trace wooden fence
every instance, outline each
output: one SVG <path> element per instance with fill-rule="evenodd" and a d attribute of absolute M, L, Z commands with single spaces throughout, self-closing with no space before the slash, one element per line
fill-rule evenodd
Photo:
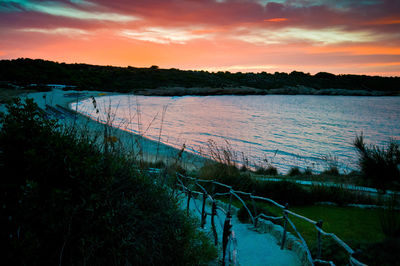
<path fill-rule="evenodd" d="M 217 209 L 222 211 L 225 215 L 225 221 L 223 225 L 222 242 L 222 264 L 237 264 L 236 260 L 237 252 L 235 248 L 235 239 L 232 233 L 232 214 L 231 210 L 232 206 L 232 198 L 239 200 L 248 213 L 252 223 L 256 228 L 260 219 L 271 220 L 273 221 L 283 220 L 283 232 L 281 242 L 281 249 L 284 249 L 287 236 L 288 226 L 292 228 L 304 249 L 307 254 L 307 258 L 311 265 L 317 262 L 321 264 L 334 265 L 332 261 L 321 260 L 322 248 L 322 236 L 330 237 L 338 243 L 349 255 L 349 264 L 356 266 L 366 266 L 364 264 L 353 257 L 354 250 L 333 233 L 328 233 L 323 230 L 323 220 L 315 221 L 303 216 L 289 210 L 288 205 L 283 206 L 272 199 L 256 196 L 251 193 L 234 190 L 232 187 L 213 180 L 204 180 L 182 175 L 178 173 L 176 175 L 177 185 L 181 191 L 187 195 L 187 213 L 189 209 L 190 200 L 196 195 L 202 197 L 202 207 L 197 209 L 201 214 L 201 227 L 205 226 L 207 215 L 211 215 L 211 223 L 215 246 L 218 244 L 218 237 L 215 225 L 215 218 L 217 215 Z M 289 216 L 290 215 L 299 218 L 313 225 L 316 231 L 317 241 L 317 254 L 314 259 L 306 242 Z M 263 201 L 272 204 L 281 209 L 282 216 L 277 217 L 273 216 L 269 216 L 263 213 L 257 214 L 257 210 L 256 201 Z M 216 199 L 218 197 L 225 197 L 229 198 L 229 203 L 226 210 L 222 207 L 222 203 Z M 244 196 L 251 199 L 254 216 L 250 209 L 242 198 Z M 212 203 L 211 208 L 211 212 L 207 212 L 206 207 L 206 201 L 208 198 Z M 227 192 L 213 193 L 216 186 L 224 188 Z M 204 188 L 207 183 L 213 187 L 211 193 Z"/>

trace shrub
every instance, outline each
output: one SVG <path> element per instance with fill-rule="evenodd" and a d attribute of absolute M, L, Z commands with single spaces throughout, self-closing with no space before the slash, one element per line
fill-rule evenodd
<path fill-rule="evenodd" d="M 330 166 L 330 167 L 322 172 L 321 171 L 321 175 L 335 176 L 339 176 L 340 174 L 338 169 L 337 166 Z"/>
<path fill-rule="evenodd" d="M 383 209 L 381 214 L 379 218 L 380 218 L 380 222 L 383 233 L 388 237 L 400 237 L 400 214 L 397 208 L 399 206 L 398 202 L 398 198 L 395 196 L 391 196 L 385 203 L 385 209 Z"/>
<path fill-rule="evenodd" d="M 289 176 L 293 176 L 291 177 L 295 176 L 298 176 L 302 174 L 299 168 L 297 167 L 292 167 L 287 174 Z"/>
<path fill-rule="evenodd" d="M 221 163 L 218 162 L 206 161 L 199 171 L 199 178 L 215 179 L 226 182 L 229 182 L 226 184 L 231 184 L 236 182 L 237 180 L 236 179 L 240 178 L 242 174 L 238 168 L 234 166 Z"/>
<path fill-rule="evenodd" d="M 102 153 L 89 137 L 78 137 L 77 132 L 60 128 L 55 121 L 49 121 L 43 116 L 32 100 L 21 101 L 17 100 L 8 107 L 8 114 L 3 116 L 0 122 L 2 126 L 0 133 L 0 170 L 2 174 L 0 186 L 0 194 L 3 209 L 0 216 L 3 225 L 0 243 L 5 247 L 3 261 L 6 265 L 87 264 L 93 265 L 148 264 L 169 264 L 173 265 L 202 264 L 214 258 L 213 248 L 202 234 L 195 230 L 194 221 L 187 218 L 177 205 L 177 201 L 162 187 L 133 168 L 134 163 L 122 155 L 115 153 Z"/>
<path fill-rule="evenodd" d="M 312 198 L 309 192 L 305 188 L 300 185 L 293 182 L 285 181 L 278 182 L 261 182 L 255 187 L 255 191 L 256 195 L 257 195 L 273 199 L 274 200 L 281 204 L 285 204 L 287 203 L 291 206 L 306 205 L 312 203 Z"/>
<path fill-rule="evenodd" d="M 270 164 L 267 168 L 259 167 L 257 168 L 255 173 L 257 174 L 264 175 L 278 175 L 278 171 L 277 168 L 271 165 Z"/>
<path fill-rule="evenodd" d="M 312 185 L 310 191 L 313 198 L 312 202 L 331 202 L 336 203 L 339 205 L 343 205 L 352 203 L 357 204 L 375 204 L 378 202 L 369 195 L 364 193 L 361 190 L 360 192 L 354 191 L 350 191 L 346 189 L 341 186 L 334 186 Z"/>
<path fill-rule="evenodd" d="M 336 241 L 329 237 L 330 238 L 322 238 L 321 258 L 325 260 L 334 262 L 335 265 L 349 265 L 349 257 L 350 259 L 348 252 L 341 247 Z M 317 246 L 315 243 L 310 249 L 313 258 L 316 258 L 317 254 Z M 325 264 L 320 264 L 316 263 L 315 265 L 327 265 Z"/>
<path fill-rule="evenodd" d="M 304 174 L 305 175 L 312 176 L 313 174 L 312 169 L 309 167 L 307 167 L 304 171 L 303 175 Z"/>
<path fill-rule="evenodd" d="M 400 165 L 400 145 L 393 140 L 390 141 L 387 146 L 382 148 L 378 146 L 374 145 L 367 146 L 362 135 L 361 136 L 357 136 L 353 143 L 359 155 L 359 165 L 361 169 L 362 175 L 368 184 L 372 185 L 377 188 L 384 190 L 388 189 L 394 183 L 400 183 L 400 170 L 398 166 Z"/>
<path fill-rule="evenodd" d="M 370 244 L 365 244 L 361 246 L 362 252 L 354 257 L 359 260 L 369 265 L 374 266 L 384 266 L 399 265 L 400 259 L 400 238 L 389 238 L 381 242 Z"/>

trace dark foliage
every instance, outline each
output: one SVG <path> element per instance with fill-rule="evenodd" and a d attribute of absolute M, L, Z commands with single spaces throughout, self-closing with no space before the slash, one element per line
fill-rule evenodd
<path fill-rule="evenodd" d="M 400 265 L 400 238 L 388 238 L 381 242 L 375 243 L 352 243 L 352 241 L 349 242 L 350 245 L 356 247 L 355 252 L 353 255 L 356 259 L 368 265 L 375 266 L 391 266 Z M 337 242 L 330 238 L 323 238 L 322 245 L 322 259 L 333 261 L 337 265 L 349 265 L 349 255 Z M 317 254 L 317 247 L 316 244 L 310 249 L 314 258 Z M 315 264 L 318 265 L 326 265 L 324 264 Z"/>
<path fill-rule="evenodd" d="M 400 213 L 398 209 L 400 201 L 399 200 L 398 196 L 394 195 L 388 198 L 390 199 L 386 199 L 385 205 L 385 209 L 382 209 L 379 217 L 380 219 L 380 223 L 382 230 L 386 237 L 395 237 L 400 238 Z"/>
<path fill-rule="evenodd" d="M 84 64 L 68 64 L 42 60 L 22 59 L 0 61 L 0 81 L 13 82 L 25 86 L 32 83 L 39 84 L 66 84 L 76 86 L 80 89 L 127 92 L 169 87 L 199 87 L 205 89 L 194 92 L 199 95 L 216 94 L 225 94 L 224 89 L 214 90 L 211 94 L 206 88 L 226 88 L 243 86 L 260 89 L 251 93 L 266 94 L 270 89 L 285 88 L 297 86 L 306 86 L 317 90 L 326 89 L 341 89 L 354 90 L 383 91 L 393 94 L 399 93 L 400 77 L 387 77 L 352 75 L 337 75 L 321 72 L 315 75 L 294 71 L 289 74 L 277 72 L 273 74 L 264 72 L 260 73 L 239 73 L 221 72 L 213 73 L 206 71 L 184 71 L 176 69 L 160 69 L 156 66 L 147 68 L 100 66 Z M 236 94 L 248 94 L 252 92 L 237 91 Z M 164 94 L 169 92 L 164 91 L 159 93 Z"/>
<path fill-rule="evenodd" d="M 304 170 L 303 175 L 309 176 L 312 176 L 313 174 L 312 169 L 309 167 L 308 167 Z"/>
<path fill-rule="evenodd" d="M 328 261 L 332 261 L 334 264 L 339 266 L 350 265 L 349 262 L 350 256 L 349 258 L 349 253 L 339 245 L 336 241 L 331 238 L 322 238 L 322 254 L 321 259 Z M 310 248 L 311 253 L 313 258 L 316 258 L 317 254 L 317 246 L 316 244 Z M 316 263 L 315 265 L 320 266 L 325 265 L 327 264 Z M 361 261 L 364 262 L 366 261 Z"/>
<path fill-rule="evenodd" d="M 321 171 L 321 175 L 334 176 L 339 176 L 340 174 L 338 168 L 335 166 L 330 166 L 329 169 L 327 169 L 322 172 Z"/>
<path fill-rule="evenodd" d="M 258 166 L 255 172 L 256 174 L 263 175 L 278 175 L 278 171 L 277 168 L 271 165 L 270 164 L 267 168 L 259 167 Z"/>
<path fill-rule="evenodd" d="M 222 164 L 209 162 L 201 168 L 199 178 L 212 179 L 224 184 L 230 185 L 236 190 L 247 192 L 251 192 L 255 195 L 270 198 L 281 204 L 287 203 L 291 206 L 307 205 L 319 202 L 332 202 L 341 205 L 353 203 L 366 204 L 376 204 L 376 200 L 360 192 L 352 192 L 342 187 L 316 186 L 308 188 L 294 182 L 286 181 L 266 181 L 258 180 L 247 173 L 244 173 L 235 167 Z M 225 188 L 218 186 L 212 187 L 208 187 L 209 191 L 222 192 L 227 192 Z"/>
<path fill-rule="evenodd" d="M 292 167 L 287 174 L 289 176 L 293 176 L 291 177 L 296 176 L 300 176 L 302 174 L 299 168 L 297 167 Z"/>
<path fill-rule="evenodd" d="M 382 242 L 370 244 L 366 244 L 359 246 L 362 251 L 361 253 L 355 256 L 359 260 L 364 262 L 369 265 L 374 266 L 391 266 L 400 265 L 400 238 L 388 238 Z"/>
<path fill-rule="evenodd" d="M 332 186 L 312 185 L 310 191 L 314 202 L 332 202 L 337 204 L 340 206 L 348 204 L 377 204 L 377 200 L 372 197 L 368 194 L 361 191 L 357 192 L 358 191 L 350 191 L 345 188 L 341 186 Z"/>
<path fill-rule="evenodd" d="M 174 198 L 152 180 L 136 172 L 131 162 L 117 154 L 101 153 L 89 138 L 77 137 L 76 131 L 59 129 L 55 121 L 50 121 L 43 117 L 31 99 L 24 102 L 17 100 L 8 107 L 8 114 L 1 118 L 0 145 L 0 170 L 1 174 L 0 191 L 2 210 L 0 218 L 2 226 L 1 235 L 1 245 L 3 249 L 2 264 L 7 265 L 147 265 L 177 265 L 200 264 L 212 259 L 213 253 L 206 239 L 195 230 L 193 224 L 176 205 Z"/>
<path fill-rule="evenodd" d="M 362 175 L 367 184 L 383 190 L 385 190 L 392 186 L 398 186 L 400 182 L 400 145 L 393 140 L 391 140 L 387 146 L 382 148 L 375 145 L 371 145 L 369 146 L 365 144 L 363 136 L 362 135 L 355 138 L 354 145 L 359 155 L 359 165 L 361 169 Z"/>

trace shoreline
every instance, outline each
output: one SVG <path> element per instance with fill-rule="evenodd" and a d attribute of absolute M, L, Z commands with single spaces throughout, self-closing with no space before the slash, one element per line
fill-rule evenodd
<path fill-rule="evenodd" d="M 389 96 L 398 97 L 400 94 L 387 91 L 366 90 L 360 89 L 332 89 L 334 88 L 326 89 L 317 89 L 310 87 L 299 85 L 295 86 L 284 86 L 280 88 L 265 90 L 257 88 L 242 86 L 213 88 L 215 87 L 161 87 L 153 89 L 143 89 L 135 91 L 135 95 L 148 96 L 169 96 L 173 97 L 186 96 L 215 96 L 232 95 L 237 96 L 260 95 L 292 95 L 337 96 L 359 96 L 376 97 Z"/>
<path fill-rule="evenodd" d="M 132 155 L 148 163 L 154 163 L 161 161 L 168 165 L 178 162 L 187 170 L 195 170 L 201 167 L 207 159 L 206 158 L 188 151 L 184 151 L 168 145 L 161 142 L 155 141 L 122 128 L 110 127 L 111 136 L 113 140 L 110 145 L 115 145 Z M 77 116 L 70 115 L 66 115 L 58 120 L 64 125 L 69 126 L 73 126 L 95 136 L 103 136 L 105 124 L 95 120 L 70 108 L 71 103 L 75 103 L 93 97 L 97 97 L 119 95 L 122 93 L 110 93 L 102 91 L 63 91 L 59 89 L 54 89 L 49 92 L 41 92 L 29 93 L 23 97 L 33 98 L 40 108 L 45 109 L 46 104 L 55 107 L 58 105 L 74 112 Z M 177 157 L 181 152 L 181 157 Z M 72 97 L 76 95 L 76 99 Z"/>

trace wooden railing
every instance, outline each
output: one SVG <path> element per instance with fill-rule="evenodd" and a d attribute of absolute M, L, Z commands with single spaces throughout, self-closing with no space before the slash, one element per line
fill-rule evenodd
<path fill-rule="evenodd" d="M 215 218 L 217 214 L 217 209 L 222 211 L 226 216 L 223 226 L 222 241 L 222 264 L 225 265 L 225 263 L 236 264 L 236 257 L 235 240 L 232 235 L 232 216 L 231 212 L 232 204 L 232 199 L 235 198 L 241 203 L 248 213 L 252 223 L 256 228 L 260 219 L 271 220 L 273 221 L 283 220 L 283 230 L 281 242 L 281 249 L 284 249 L 289 225 L 300 241 L 307 255 L 307 259 L 312 266 L 317 262 L 321 264 L 334 265 L 332 261 L 321 260 L 322 248 L 322 236 L 330 237 L 338 243 L 348 253 L 350 265 L 361 266 L 366 266 L 364 264 L 353 257 L 354 250 L 338 237 L 335 234 L 326 232 L 322 229 L 323 221 L 316 221 L 289 210 L 288 205 L 282 205 L 269 198 L 256 196 L 251 193 L 234 190 L 231 186 L 212 180 L 199 179 L 187 176 L 177 173 L 176 175 L 177 185 L 182 193 L 187 194 L 187 212 L 189 212 L 189 204 L 194 195 L 202 196 L 202 204 L 201 209 L 196 207 L 201 215 L 201 227 L 204 227 L 207 215 L 211 215 L 211 223 L 215 246 L 218 244 L 218 237 L 215 225 Z M 288 215 L 296 217 L 313 225 L 316 231 L 317 239 L 317 254 L 314 259 L 306 242 Z M 263 213 L 257 213 L 256 201 L 262 201 L 267 202 L 281 209 L 282 215 L 278 217 L 273 216 L 269 216 Z M 221 207 L 222 203 L 215 198 L 222 197 L 229 198 L 229 203 L 226 210 Z M 254 215 L 250 210 L 245 201 L 238 195 L 246 196 L 251 199 Z M 223 187 L 227 192 L 214 193 L 215 186 Z M 211 208 L 211 212 L 207 212 L 206 207 L 206 201 L 208 198 L 212 203 Z M 207 183 L 212 185 L 214 189 L 211 193 L 204 188 Z"/>

